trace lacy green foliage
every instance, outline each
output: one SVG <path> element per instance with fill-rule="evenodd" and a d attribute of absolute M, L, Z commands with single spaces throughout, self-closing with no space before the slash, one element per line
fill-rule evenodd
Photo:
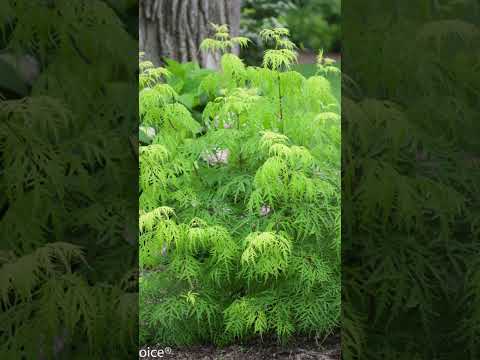
<path fill-rule="evenodd" d="M 221 25 L 211 24 L 215 32 L 212 38 L 208 38 L 204 39 L 200 45 L 200 49 L 210 52 L 216 53 L 218 52 L 225 53 L 233 49 L 234 46 L 238 45 L 243 48 L 247 46 L 250 40 L 245 37 L 231 37 L 229 33 L 229 29 L 228 25 Z"/>
<path fill-rule="evenodd" d="M 9 52 L 15 55 L 28 54 L 38 60 L 41 72 L 24 99 L 8 95 L 0 101 L 0 161 L 1 165 L 0 224 L 0 307 L 0 359 L 48 359 L 68 356 L 69 348 L 75 346 L 79 354 L 96 358 L 110 348 L 112 356 L 120 355 L 136 344 L 137 304 L 136 288 L 132 268 L 136 268 L 135 248 L 126 241 L 125 233 L 136 232 L 136 224 L 128 224 L 125 219 L 133 218 L 137 212 L 134 201 L 126 203 L 126 194 L 136 195 L 124 179 L 132 179 L 135 160 L 125 149 L 129 149 L 128 137 L 135 129 L 131 128 L 137 110 L 122 99 L 139 96 L 130 90 L 136 81 L 136 64 L 129 59 L 135 43 L 111 8 L 101 1 L 43 2 L 45 1 L 2 1 L 0 8 L 0 32 Z"/>
<path fill-rule="evenodd" d="M 289 31 L 285 28 L 278 28 L 273 30 L 265 29 L 260 32 L 261 38 L 267 43 L 273 43 L 276 48 L 267 50 L 265 52 L 263 60 L 263 67 L 271 69 L 275 71 L 284 69 L 288 70 L 293 63 L 296 62 L 297 56 L 295 49 L 295 44 L 289 40 Z"/>
<path fill-rule="evenodd" d="M 222 68 L 203 77 L 198 91 L 209 100 L 200 118 L 196 120 L 179 100 L 178 93 L 169 85 L 166 70 L 142 71 L 141 80 L 160 72 L 166 75 L 140 91 L 141 126 L 153 128 L 151 141 L 140 148 L 140 334 L 142 343 L 185 344 L 206 341 L 223 344 L 257 335 L 273 334 L 283 342 L 296 333 L 316 336 L 333 331 L 340 323 L 340 104 L 332 93 L 329 80 L 319 75 L 306 79 L 299 73 L 286 71 L 295 57 L 280 50 L 294 51 L 286 29 L 276 29 L 262 33 L 274 45 L 263 68 L 248 67 L 235 55 L 226 52 L 221 59 Z"/>
<path fill-rule="evenodd" d="M 383 11 L 391 15 L 391 3 L 377 1 L 368 9 L 350 4 L 347 16 L 350 21 L 357 21 L 348 35 L 344 55 L 347 60 L 358 55 L 359 61 L 344 62 L 344 79 L 354 75 L 354 81 L 346 81 L 342 99 L 344 147 L 342 157 L 344 199 L 342 206 L 344 222 L 342 269 L 343 273 L 343 355 L 346 359 L 477 358 L 480 350 L 480 318 L 479 314 L 480 284 L 478 275 L 479 233 L 479 190 L 478 137 L 474 135 L 479 133 L 477 114 L 479 110 L 477 98 L 480 85 L 478 46 L 480 42 L 478 18 L 469 17 L 472 8 L 448 1 L 434 5 L 423 2 L 417 7 L 403 4 L 397 8 L 391 23 L 378 26 L 376 21 L 383 16 L 376 10 L 386 6 Z M 372 51 L 378 51 L 376 38 L 381 44 L 381 56 L 371 56 Z M 456 16 L 471 18 L 472 22 L 453 20 Z M 355 32 L 360 29 L 369 29 L 364 33 Z"/>

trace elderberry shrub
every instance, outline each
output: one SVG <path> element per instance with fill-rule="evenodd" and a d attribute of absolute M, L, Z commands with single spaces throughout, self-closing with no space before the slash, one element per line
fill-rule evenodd
<path fill-rule="evenodd" d="M 157 68 L 140 57 L 140 115 L 143 138 L 140 152 L 140 329 L 141 343 L 159 343 L 165 345 L 211 342 L 221 345 L 259 335 L 274 335 L 282 342 L 295 335 L 319 336 L 334 331 L 340 324 L 340 104 L 332 89 L 332 81 L 339 81 L 339 70 L 319 55 L 317 75 L 307 78 L 290 69 L 297 55 L 287 29 L 280 28 L 262 31 L 260 35 L 270 49 L 265 52 L 262 67 L 247 67 L 240 58 L 228 51 L 235 45 L 247 46 L 248 38 L 230 38 L 227 26 L 215 26 L 216 35 L 202 43 L 202 49 L 222 58 L 219 71 L 205 73 L 192 95 L 208 97 L 200 117 L 196 119 L 172 85 L 174 75 L 166 68 Z"/>

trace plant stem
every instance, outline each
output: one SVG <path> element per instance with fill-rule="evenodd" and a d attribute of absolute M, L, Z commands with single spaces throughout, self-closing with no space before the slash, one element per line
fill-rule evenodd
<path fill-rule="evenodd" d="M 278 84 L 278 88 L 279 106 L 279 113 L 281 122 L 282 130 L 283 134 L 285 131 L 285 123 L 283 117 L 282 98 L 281 86 L 281 82 L 280 73 L 277 74 Z"/>
<path fill-rule="evenodd" d="M 172 128 L 175 130 L 177 130 L 169 118 L 167 118 L 167 120 Z"/>
<path fill-rule="evenodd" d="M 175 130 L 177 130 L 169 118 L 167 118 L 167 120 L 172 128 Z M 175 105 L 176 103 L 175 97 L 173 95 L 171 96 L 172 100 L 172 104 Z"/>

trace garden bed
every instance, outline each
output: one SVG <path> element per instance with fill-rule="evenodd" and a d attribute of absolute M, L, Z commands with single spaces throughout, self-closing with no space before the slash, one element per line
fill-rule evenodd
<path fill-rule="evenodd" d="M 310 339 L 298 338 L 289 345 L 282 346 L 270 340 L 256 341 L 239 345 L 233 345 L 223 348 L 217 348 L 211 345 L 197 346 L 185 348 L 173 348 L 170 354 L 163 355 L 163 359 L 194 360 L 272 360 L 270 359 L 285 360 L 289 359 L 296 360 L 338 360 L 341 358 L 340 345 L 340 336 L 335 334 L 321 343 L 313 341 Z M 155 358 L 146 358 L 150 360 Z"/>

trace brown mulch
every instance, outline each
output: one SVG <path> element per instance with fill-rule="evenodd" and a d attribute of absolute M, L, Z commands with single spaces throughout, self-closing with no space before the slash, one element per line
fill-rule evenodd
<path fill-rule="evenodd" d="M 339 360 L 341 357 L 340 339 L 339 335 L 335 335 L 328 338 L 320 344 L 310 339 L 298 338 L 289 345 L 283 346 L 279 345 L 273 341 L 261 341 L 257 340 L 247 344 L 235 345 L 223 348 L 217 348 L 211 345 L 197 346 L 185 348 L 168 348 L 168 353 L 163 354 L 163 359 L 193 360 L 288 360 Z M 155 358 L 140 358 L 141 359 L 153 360 Z"/>

